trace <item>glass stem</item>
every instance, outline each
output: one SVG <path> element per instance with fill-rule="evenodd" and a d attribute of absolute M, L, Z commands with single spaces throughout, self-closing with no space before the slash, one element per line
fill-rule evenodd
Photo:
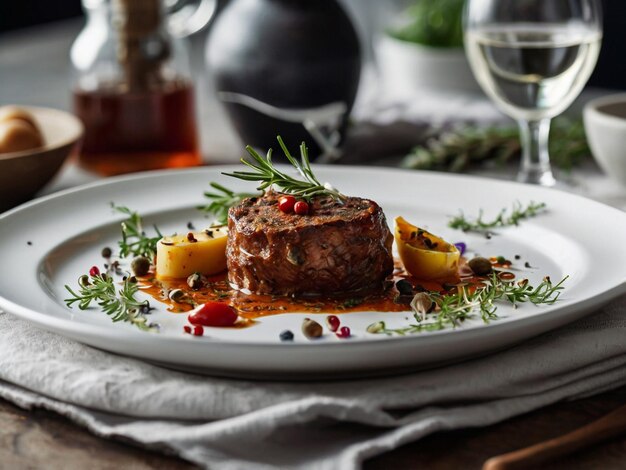
<path fill-rule="evenodd" d="M 535 184 L 546 186 L 554 186 L 555 180 L 551 168 L 548 147 L 548 142 L 550 126 L 550 119 L 543 119 L 534 121 L 519 121 L 520 135 L 522 147 L 522 158 L 521 167 L 518 175 L 517 180 L 524 183 Z"/>

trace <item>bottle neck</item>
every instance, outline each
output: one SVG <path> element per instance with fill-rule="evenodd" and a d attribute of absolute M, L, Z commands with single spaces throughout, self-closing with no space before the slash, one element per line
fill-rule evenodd
<path fill-rule="evenodd" d="M 130 38 L 144 38 L 160 31 L 163 23 L 163 9 L 161 4 L 161 0 L 112 0 L 112 25 L 120 34 Z"/>
<path fill-rule="evenodd" d="M 161 72 L 162 64 L 170 57 L 171 47 L 168 36 L 163 27 L 164 16 L 161 0 L 111 0 L 111 26 L 117 38 L 117 58 L 124 71 L 126 84 L 130 91 L 145 91 L 162 82 Z"/>

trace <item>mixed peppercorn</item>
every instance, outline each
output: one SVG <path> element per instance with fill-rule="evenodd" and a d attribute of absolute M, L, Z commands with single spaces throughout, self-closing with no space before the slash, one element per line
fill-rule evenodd
<path fill-rule="evenodd" d="M 295 196 L 286 195 L 279 198 L 278 203 L 278 207 L 280 211 L 287 214 L 294 213 L 298 215 L 304 215 L 308 214 L 309 210 L 309 205 L 306 201 L 300 200 L 296 200 Z"/>

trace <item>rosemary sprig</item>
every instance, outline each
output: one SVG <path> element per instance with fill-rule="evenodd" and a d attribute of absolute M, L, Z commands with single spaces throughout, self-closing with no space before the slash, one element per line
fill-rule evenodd
<path fill-rule="evenodd" d="M 226 224 L 228 219 L 228 209 L 240 203 L 243 199 L 262 195 L 262 193 L 255 193 L 235 192 L 217 183 L 213 182 L 209 185 L 217 191 L 215 192 L 205 192 L 204 196 L 212 201 L 208 205 L 199 207 L 199 209 L 216 217 L 216 221 L 220 224 Z"/>
<path fill-rule="evenodd" d="M 66 289 L 72 296 L 64 300 L 67 306 L 71 308 L 73 304 L 77 303 L 80 310 L 86 310 L 94 301 L 114 322 L 125 321 L 130 323 L 142 330 L 149 331 L 157 329 L 158 325 L 148 323 L 145 314 L 151 309 L 148 300 L 140 301 L 134 297 L 139 290 L 136 282 L 129 278 L 123 281 L 121 289 L 117 291 L 112 277 L 105 274 L 98 274 L 89 278 L 85 275 L 79 278 L 79 290 L 77 294 L 70 286 L 65 285 Z"/>
<path fill-rule="evenodd" d="M 518 127 L 512 126 L 500 126 L 482 127 L 471 125 L 444 130 L 422 145 L 413 148 L 403 160 L 400 166 L 413 169 L 461 172 L 472 166 L 479 166 L 489 163 L 501 165 L 519 156 L 521 150 Z M 555 166 L 565 171 L 569 171 L 591 155 L 587 142 L 582 121 L 560 116 L 553 121 L 549 142 L 549 151 Z"/>
<path fill-rule="evenodd" d="M 512 206 L 510 214 L 507 214 L 507 209 L 502 209 L 496 217 L 490 221 L 484 221 L 482 208 L 479 212 L 478 217 L 472 220 L 466 218 L 462 211 L 456 216 L 452 217 L 448 223 L 449 228 L 459 229 L 465 232 L 472 231 L 479 232 L 483 232 L 494 228 L 519 225 L 520 221 L 526 219 L 536 216 L 547 207 L 545 203 L 537 203 L 530 201 L 525 208 L 519 201 Z"/>
<path fill-rule="evenodd" d="M 404 335 L 429 331 L 437 331 L 449 328 L 456 328 L 464 321 L 473 318 L 479 313 L 482 319 L 486 323 L 498 318 L 496 311 L 499 303 L 504 302 L 512 305 L 516 308 L 519 303 L 529 302 L 535 305 L 545 304 L 552 305 L 558 300 L 568 275 L 555 285 L 548 276 L 536 287 L 529 285 L 527 280 L 518 281 L 501 279 L 496 272 L 491 277 L 483 282 L 481 286 L 472 289 L 465 286 L 459 286 L 455 294 L 440 294 L 434 291 L 428 294 L 437 307 L 434 318 L 429 320 L 426 313 L 416 310 L 413 317 L 416 322 L 404 327 L 392 329 L 387 328 L 384 322 L 377 322 L 368 326 L 367 331 L 375 334 Z"/>
<path fill-rule="evenodd" d="M 321 184 L 314 174 L 311 167 L 307 148 L 304 142 L 300 145 L 300 161 L 292 156 L 281 137 L 277 136 L 277 140 L 284 154 L 293 167 L 297 170 L 302 179 L 298 179 L 286 174 L 275 167 L 272 161 L 272 148 L 268 151 L 266 157 L 262 157 L 251 147 L 247 145 L 246 150 L 252 158 L 251 162 L 244 159 L 240 161 L 253 171 L 236 171 L 232 173 L 225 173 L 225 175 L 248 181 L 261 182 L 257 189 L 263 191 L 274 186 L 278 187 L 281 191 L 298 197 L 308 201 L 312 198 L 318 196 L 330 196 L 341 201 L 346 197 L 328 184 Z"/>
<path fill-rule="evenodd" d="M 113 209 L 119 212 L 129 216 L 129 219 L 121 223 L 122 236 L 122 240 L 118 242 L 120 249 L 119 258 L 124 258 L 129 255 L 138 256 L 143 256 L 152 259 L 156 253 L 156 248 L 157 242 L 163 237 L 158 228 L 154 226 L 157 236 L 155 237 L 148 237 L 143 228 L 143 221 L 140 215 L 126 207 L 116 205 L 112 203 Z"/>

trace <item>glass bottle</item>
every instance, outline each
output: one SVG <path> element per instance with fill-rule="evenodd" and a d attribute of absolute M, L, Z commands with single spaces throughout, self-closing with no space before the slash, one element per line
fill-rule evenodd
<path fill-rule="evenodd" d="M 202 0 L 190 15 L 188 1 L 169 1 L 167 10 L 162 0 L 82 0 L 87 16 L 86 26 L 76 39 L 71 50 L 71 59 L 75 74 L 73 93 L 74 112 L 85 124 L 85 134 L 79 158 L 80 165 L 105 176 L 152 169 L 193 166 L 201 163 L 194 102 L 194 94 L 188 50 L 184 37 L 202 28 L 211 17 L 214 7 L 213 0 Z M 185 6 L 176 13 L 169 13 L 179 4 L 184 2 Z"/>

